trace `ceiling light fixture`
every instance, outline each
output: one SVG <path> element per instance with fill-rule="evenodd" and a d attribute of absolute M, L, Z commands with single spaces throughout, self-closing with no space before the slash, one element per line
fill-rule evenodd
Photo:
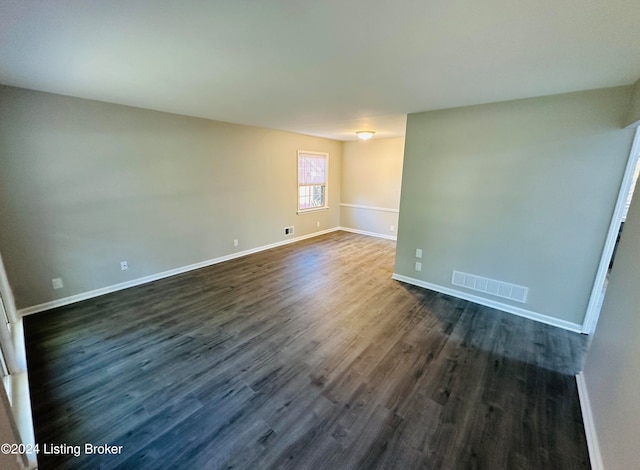
<path fill-rule="evenodd" d="M 356 134 L 361 140 L 366 140 L 364 141 L 371 139 L 375 133 L 375 131 L 357 131 Z"/>

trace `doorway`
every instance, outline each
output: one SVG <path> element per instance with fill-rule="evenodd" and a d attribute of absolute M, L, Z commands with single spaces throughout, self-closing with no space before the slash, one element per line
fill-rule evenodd
<path fill-rule="evenodd" d="M 4 267 L 1 255 L 0 258 L 0 372 L 3 386 L 0 390 L 0 404 L 8 419 L 8 427 L 11 437 L 15 443 L 25 445 L 25 449 L 34 449 L 35 440 L 33 428 L 29 392 L 23 329 L 22 320 L 16 311 L 14 299 Z M 22 468 L 33 468 L 37 467 L 36 453 L 32 451 L 27 451 L 19 454 L 19 460 Z"/>
<path fill-rule="evenodd" d="M 635 189 L 640 171 L 640 158 L 636 156 L 636 161 L 637 159 L 634 175 L 632 181 L 631 188 L 628 194 L 623 211 L 621 222 L 610 263 L 609 264 L 609 272 L 613 266 L 615 259 L 617 248 L 624 226 L 632 198 L 633 198 Z"/>
<path fill-rule="evenodd" d="M 581 332 L 585 334 L 592 334 L 595 330 L 604 298 L 609 271 L 615 260 L 615 252 L 624 224 L 629 205 L 632 199 L 640 168 L 640 128 L 637 128 L 635 134 L 631 150 L 623 178 L 614 212 L 592 290 Z"/>

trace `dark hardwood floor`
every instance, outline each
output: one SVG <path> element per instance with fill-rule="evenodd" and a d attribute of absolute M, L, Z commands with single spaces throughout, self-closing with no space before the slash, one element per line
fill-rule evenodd
<path fill-rule="evenodd" d="M 343 232 L 337 232 L 24 318 L 36 439 L 41 445 L 40 468 L 205 469 L 586 469 L 589 461 L 574 375 L 579 371 L 586 347 L 586 337 L 391 280 L 395 247 L 392 242 Z M 43 444 L 83 445 L 81 455 L 43 455 Z M 84 443 L 123 446 L 118 455 L 84 455 Z"/>

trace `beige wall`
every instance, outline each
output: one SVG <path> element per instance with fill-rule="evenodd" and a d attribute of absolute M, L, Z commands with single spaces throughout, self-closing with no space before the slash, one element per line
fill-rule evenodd
<path fill-rule="evenodd" d="M 343 143 L 342 176 L 342 194 L 341 223 L 343 227 L 395 238 L 397 229 L 404 148 L 404 137 L 375 139 L 367 141 L 351 141 Z"/>
<path fill-rule="evenodd" d="M 242 126 L 14 88 L 0 86 L 0 248 L 19 309 L 108 286 L 284 240 L 283 227 L 295 225 L 295 237 L 339 226 L 342 142 L 271 130 Z M 326 152 L 330 154 L 329 210 L 296 216 L 296 153 L 298 149 Z M 52 290 L 51 278 L 63 277 L 64 289 Z M 128 260 L 129 271 L 120 271 L 120 260 Z M 239 239 L 239 247 L 234 248 L 233 239 Z"/>
<path fill-rule="evenodd" d="M 626 116 L 625 126 L 636 126 L 640 125 L 640 78 L 635 84 L 633 90 L 632 98 L 627 117 Z"/>
<path fill-rule="evenodd" d="M 640 388 L 640 223 L 640 200 L 636 197 L 632 202 L 628 218 L 623 231 L 608 286 L 599 321 L 584 368 L 584 375 L 597 436 L 605 469 L 625 469 L 638 468 L 639 459 L 637 442 L 640 431 L 640 408 L 638 404 L 638 392 Z"/>
<path fill-rule="evenodd" d="M 576 325 L 582 324 L 632 142 L 633 129 L 621 130 L 629 106 L 631 87 L 614 88 L 408 115 L 396 264 L 396 273 L 431 285 L 451 288 L 452 271 L 456 270 L 529 287 L 529 298 L 524 304 L 457 287 L 459 291 Z M 423 249 L 422 272 L 414 270 L 416 248 Z"/>

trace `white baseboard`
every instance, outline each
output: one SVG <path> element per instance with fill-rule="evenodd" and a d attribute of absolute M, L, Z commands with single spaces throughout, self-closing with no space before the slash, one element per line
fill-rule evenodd
<path fill-rule="evenodd" d="M 604 470 L 604 467 L 601 454 L 591 407 L 583 371 L 582 371 L 576 375 L 576 381 L 583 420 L 590 460 L 592 470 Z"/>
<path fill-rule="evenodd" d="M 396 280 L 428 289 L 482 305 L 546 324 L 571 331 L 580 333 L 582 329 L 582 325 L 570 322 L 535 312 L 488 299 L 471 294 L 455 289 L 434 284 L 428 282 L 394 273 L 391 277 Z"/>
<path fill-rule="evenodd" d="M 365 231 L 357 229 L 346 227 L 340 227 L 340 230 L 358 234 L 380 238 L 395 241 L 397 240 L 397 236 L 393 236 L 374 232 Z"/>
<path fill-rule="evenodd" d="M 341 230 L 340 226 L 332 228 L 258 247 L 193 264 L 113 285 L 54 300 L 18 310 L 18 315 L 23 316 L 37 313 L 68 305 L 132 287 L 141 285 L 172 276 L 249 255 L 255 253 L 333 232 Z"/>

